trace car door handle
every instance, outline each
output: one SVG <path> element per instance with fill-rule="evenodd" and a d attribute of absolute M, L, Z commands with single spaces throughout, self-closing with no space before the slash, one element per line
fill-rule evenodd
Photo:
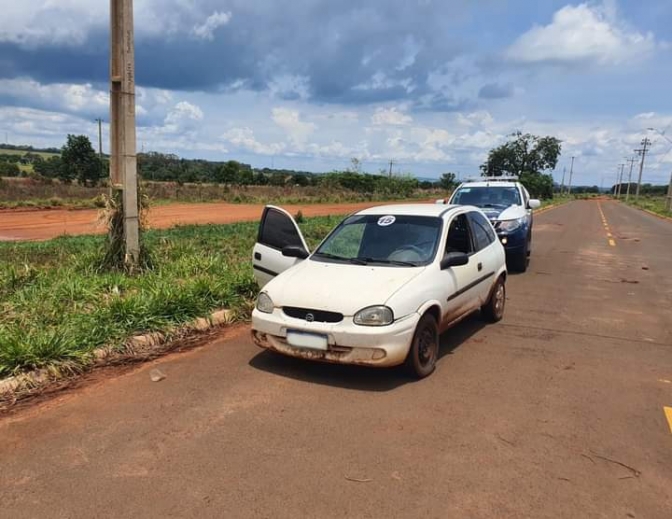
<path fill-rule="evenodd" d="M 482 263 L 478 263 L 477 267 L 479 272 L 481 271 L 483 267 L 482 268 Z"/>
<path fill-rule="evenodd" d="M 255 260 L 261 260 L 262 258 L 262 257 L 261 253 L 257 252 L 254 255 Z"/>

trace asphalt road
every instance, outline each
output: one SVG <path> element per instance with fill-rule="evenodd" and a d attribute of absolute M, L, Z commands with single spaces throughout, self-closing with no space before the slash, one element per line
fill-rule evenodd
<path fill-rule="evenodd" d="M 476 317 L 445 334 L 437 372 L 421 382 L 411 382 L 398 370 L 380 370 L 316 364 L 278 357 L 254 348 L 245 325 L 229 330 L 224 337 L 198 350 L 168 357 L 0 420 L 0 517 L 254 517 L 295 518 L 299 517 L 642 518 L 672 518 L 672 430 L 662 409 L 672 404 L 672 224 L 613 202 L 578 201 L 543 214 L 536 218 L 532 263 L 528 273 L 509 277 L 506 318 L 497 325 L 485 326 Z M 167 379 L 152 384 L 148 371 L 159 365 Z"/>

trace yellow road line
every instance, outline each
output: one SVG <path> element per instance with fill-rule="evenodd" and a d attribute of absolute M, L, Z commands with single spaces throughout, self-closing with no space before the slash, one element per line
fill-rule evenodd
<path fill-rule="evenodd" d="M 609 246 L 615 247 L 616 243 L 610 231 L 610 228 L 606 219 L 606 217 L 602 209 L 600 202 L 598 201 L 597 203 L 603 225 L 607 234 Z"/>
<path fill-rule="evenodd" d="M 670 432 L 672 432 L 672 408 L 670 407 L 663 407 L 664 412 L 668 422 L 668 424 L 670 428 Z"/>

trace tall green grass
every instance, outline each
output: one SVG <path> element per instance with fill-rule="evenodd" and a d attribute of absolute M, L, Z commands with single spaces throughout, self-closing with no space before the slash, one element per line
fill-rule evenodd
<path fill-rule="evenodd" d="M 121 346 L 128 337 L 141 333 L 167 330 L 223 307 L 243 311 L 249 307 L 257 292 L 251 268 L 251 255 L 257 232 L 256 222 L 226 225 L 190 226 L 146 232 L 145 239 L 152 254 L 154 269 L 135 276 L 99 271 L 104 236 L 66 237 L 39 243 L 0 243 L 0 377 L 36 368 L 66 366 L 74 369 L 87 363 L 94 349 L 101 346 Z M 307 218 L 302 228 L 309 243 L 314 246 L 342 217 Z"/>
<path fill-rule="evenodd" d="M 672 217 L 672 212 L 666 210 L 666 197 L 661 196 L 657 197 L 647 196 L 640 197 L 637 201 L 632 195 L 627 203 L 639 208 L 648 210 L 663 216 Z"/>

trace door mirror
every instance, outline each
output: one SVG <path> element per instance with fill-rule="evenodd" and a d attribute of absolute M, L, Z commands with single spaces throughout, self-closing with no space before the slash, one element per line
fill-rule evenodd
<path fill-rule="evenodd" d="M 452 267 L 461 266 L 468 264 L 469 260 L 469 256 L 467 254 L 460 252 L 450 252 L 445 255 L 440 264 L 441 270 L 445 270 Z"/>
<path fill-rule="evenodd" d="M 540 207 L 542 205 L 541 204 L 540 200 L 536 199 L 530 199 L 528 203 L 529 210 L 530 209 L 536 209 Z"/>
<path fill-rule="evenodd" d="M 291 257 L 301 259 L 305 259 L 309 257 L 309 252 L 302 247 L 296 246 L 285 246 L 282 250 L 282 255 L 286 257 Z"/>

